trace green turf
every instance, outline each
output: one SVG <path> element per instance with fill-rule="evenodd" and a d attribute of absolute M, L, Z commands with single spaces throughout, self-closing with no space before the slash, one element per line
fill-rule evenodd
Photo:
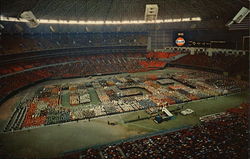
<path fill-rule="evenodd" d="M 127 122 L 131 120 L 135 120 L 139 117 L 137 116 L 140 116 L 140 118 L 150 117 L 150 115 L 148 114 L 143 110 L 139 111 L 129 113 L 122 115 L 123 121 L 126 122 Z"/>
<path fill-rule="evenodd" d="M 125 90 L 130 91 L 138 91 L 142 92 L 143 96 L 144 95 L 150 94 L 150 92 L 143 88 L 137 87 L 135 88 L 129 88 Z"/>
<path fill-rule="evenodd" d="M 65 93 L 61 95 L 61 102 L 62 106 L 66 107 L 70 107 L 71 106 L 69 100 L 69 94 L 67 93 Z"/>
<path fill-rule="evenodd" d="M 135 76 L 134 75 L 137 77 L 137 76 L 141 76 L 156 75 L 162 75 L 162 73 L 170 73 L 181 72 L 184 70 L 180 69 L 170 68 L 172 69 L 165 68 L 167 69 L 159 70 L 155 70 L 144 72 L 129 73 L 129 75 Z"/>
<path fill-rule="evenodd" d="M 93 104 L 99 104 L 100 102 L 100 100 L 94 88 L 89 88 L 88 91 L 90 95 L 92 105 Z"/>
<path fill-rule="evenodd" d="M 126 121 L 137 119 L 139 114 L 141 118 L 149 116 L 145 111 L 141 111 L 124 113 L 92 119 L 90 122 L 87 120 L 81 120 L 77 122 L 73 122 L 48 126 L 24 131 L 7 133 L 0 133 L 0 140 L 3 150 L 14 156 L 23 157 L 33 154 L 32 158 L 41 157 L 51 157 L 67 151 L 80 149 L 98 144 L 104 144 L 138 135 L 143 135 L 149 132 L 156 132 L 160 130 L 167 130 L 184 126 L 199 124 L 199 117 L 205 115 L 225 111 L 229 108 L 238 106 L 249 98 L 249 92 L 244 92 L 244 93 L 232 95 L 233 96 L 217 97 L 214 99 L 202 100 L 184 104 L 184 108 L 192 108 L 197 113 L 187 116 L 177 115 L 176 119 L 158 124 L 155 123 L 152 119 L 148 119 L 130 123 L 123 122 Z M 63 92 L 62 99 L 62 106 L 69 106 L 69 96 L 67 92 Z M 98 97 L 94 89 L 90 89 L 89 92 L 92 100 L 96 102 L 100 102 Z M 151 71 L 146 73 L 139 73 L 142 75 L 152 74 L 150 73 L 156 74 L 161 71 Z M 177 72 L 177 70 L 169 68 L 165 70 L 161 70 L 165 73 L 171 71 L 173 72 Z M 113 126 L 107 124 L 108 121 L 118 123 L 117 125 Z M 169 107 L 169 110 L 175 109 L 177 105 Z M 138 75 L 136 72 L 134 75 Z"/>

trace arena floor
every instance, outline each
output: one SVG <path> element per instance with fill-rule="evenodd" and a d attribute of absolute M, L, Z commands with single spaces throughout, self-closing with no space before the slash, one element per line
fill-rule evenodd
<path fill-rule="evenodd" d="M 195 111 L 195 113 L 188 116 L 176 115 L 176 119 L 157 124 L 152 119 L 148 119 L 126 123 L 129 121 L 137 119 L 139 114 L 140 118 L 149 117 L 149 114 L 142 110 L 105 116 L 94 118 L 90 120 L 82 120 L 45 126 L 32 129 L 1 133 L 0 136 L 0 153 L 8 153 L 20 157 L 52 157 L 62 153 L 97 145 L 109 143 L 119 140 L 162 130 L 168 130 L 194 125 L 199 123 L 199 117 L 206 115 L 224 111 L 230 108 L 238 106 L 243 102 L 247 101 L 250 95 L 249 91 L 244 91 L 244 92 L 198 100 L 183 104 L 170 105 L 169 110 L 172 110 L 181 105 L 185 108 L 183 109 L 189 108 Z M 85 82 L 89 80 L 89 78 L 80 78 L 76 79 L 55 80 L 42 83 L 27 89 L 21 92 L 10 99 L 0 107 L 0 125 L 3 131 L 4 126 L 10 117 L 17 103 L 28 99 L 34 95 L 37 89 L 47 85 L 67 83 L 68 82 L 79 82 L 83 81 Z M 135 73 L 131 74 L 131 76 L 139 76 L 158 75 L 164 73 L 171 73 L 187 71 L 188 70 L 173 68 L 166 68 L 168 69 L 147 72 Z M 108 125 L 108 122 L 114 123 L 117 125 Z M 119 74 L 118 76 L 125 76 L 129 74 Z M 102 78 L 107 78 L 112 75 L 104 76 Z M 93 103 L 98 103 L 97 98 Z M 99 76 L 91 78 L 101 78 Z"/>

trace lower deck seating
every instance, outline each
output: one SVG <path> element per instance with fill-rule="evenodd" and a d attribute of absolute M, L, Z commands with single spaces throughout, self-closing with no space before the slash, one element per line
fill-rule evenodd
<path fill-rule="evenodd" d="M 181 53 L 175 52 L 177 53 L 167 52 L 150 52 L 146 54 L 147 59 L 148 58 L 151 58 L 164 59 L 172 57 L 177 55 Z"/>
<path fill-rule="evenodd" d="M 167 63 L 163 61 L 155 60 L 146 60 L 144 61 L 140 61 L 140 65 L 144 67 L 145 68 L 161 68 L 165 67 L 165 66 Z"/>
<path fill-rule="evenodd" d="M 249 72 L 249 54 L 243 55 L 228 55 L 220 53 L 216 54 L 213 54 L 213 56 L 209 56 L 204 53 L 199 53 L 201 54 L 196 54 L 192 55 L 190 54 L 176 60 L 171 63 L 175 65 L 190 66 L 200 68 L 211 69 L 229 73 L 229 74 L 233 76 L 240 75 L 244 80 L 248 80 Z"/>

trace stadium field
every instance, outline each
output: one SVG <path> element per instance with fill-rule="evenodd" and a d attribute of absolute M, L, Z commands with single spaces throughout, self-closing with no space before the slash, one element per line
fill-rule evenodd
<path fill-rule="evenodd" d="M 143 110 L 141 111 L 127 113 L 108 116 L 92 119 L 89 121 L 85 120 L 57 125 L 53 125 L 39 128 L 11 133 L 3 134 L 0 135 L 0 141 L 4 146 L 4 150 L 14 155 L 34 157 L 39 156 L 46 157 L 57 156 L 55 154 L 67 152 L 71 150 L 81 149 L 92 146 L 109 143 L 119 140 L 134 137 L 132 136 L 144 135 L 150 132 L 156 132 L 160 130 L 169 130 L 180 127 L 194 125 L 199 123 L 199 117 L 205 115 L 225 111 L 229 108 L 238 106 L 243 102 L 247 100 L 250 94 L 248 91 L 241 93 L 228 96 L 219 97 L 183 104 L 184 108 L 189 108 L 194 110 L 195 114 L 188 116 L 177 115 L 174 120 L 164 122 L 160 124 L 156 124 L 152 119 L 148 119 L 129 123 L 125 123 L 126 121 L 135 120 L 139 114 L 141 118 L 149 116 Z M 116 123 L 118 125 L 112 126 L 107 124 L 108 121 Z M 175 108 L 177 105 L 170 108 L 170 110 Z"/>

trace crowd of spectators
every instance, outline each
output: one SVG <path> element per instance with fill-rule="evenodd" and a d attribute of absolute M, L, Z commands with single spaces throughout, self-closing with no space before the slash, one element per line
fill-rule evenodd
<path fill-rule="evenodd" d="M 240 159 L 247 158 L 248 140 L 249 131 L 248 128 L 248 114 L 249 104 L 242 104 L 241 107 L 228 110 L 227 115 L 220 116 L 192 127 L 183 129 L 177 131 L 135 140 L 116 144 L 115 145 L 105 146 L 98 148 L 93 148 L 73 153 L 66 154 L 58 158 L 94 158 L 117 159 L 121 158 L 140 159 L 151 159 L 153 158 L 158 159 L 176 158 L 174 159 L 185 158 L 194 159 L 217 158 L 229 158 Z"/>
<path fill-rule="evenodd" d="M 36 117 L 35 118 L 34 113 L 36 110 L 37 105 L 34 103 L 30 103 L 27 109 L 28 109 L 26 115 L 25 113 L 25 118 L 22 124 L 22 127 L 26 127 L 39 126 L 45 124 L 46 121 L 46 117 L 44 116 L 40 116 Z"/>

